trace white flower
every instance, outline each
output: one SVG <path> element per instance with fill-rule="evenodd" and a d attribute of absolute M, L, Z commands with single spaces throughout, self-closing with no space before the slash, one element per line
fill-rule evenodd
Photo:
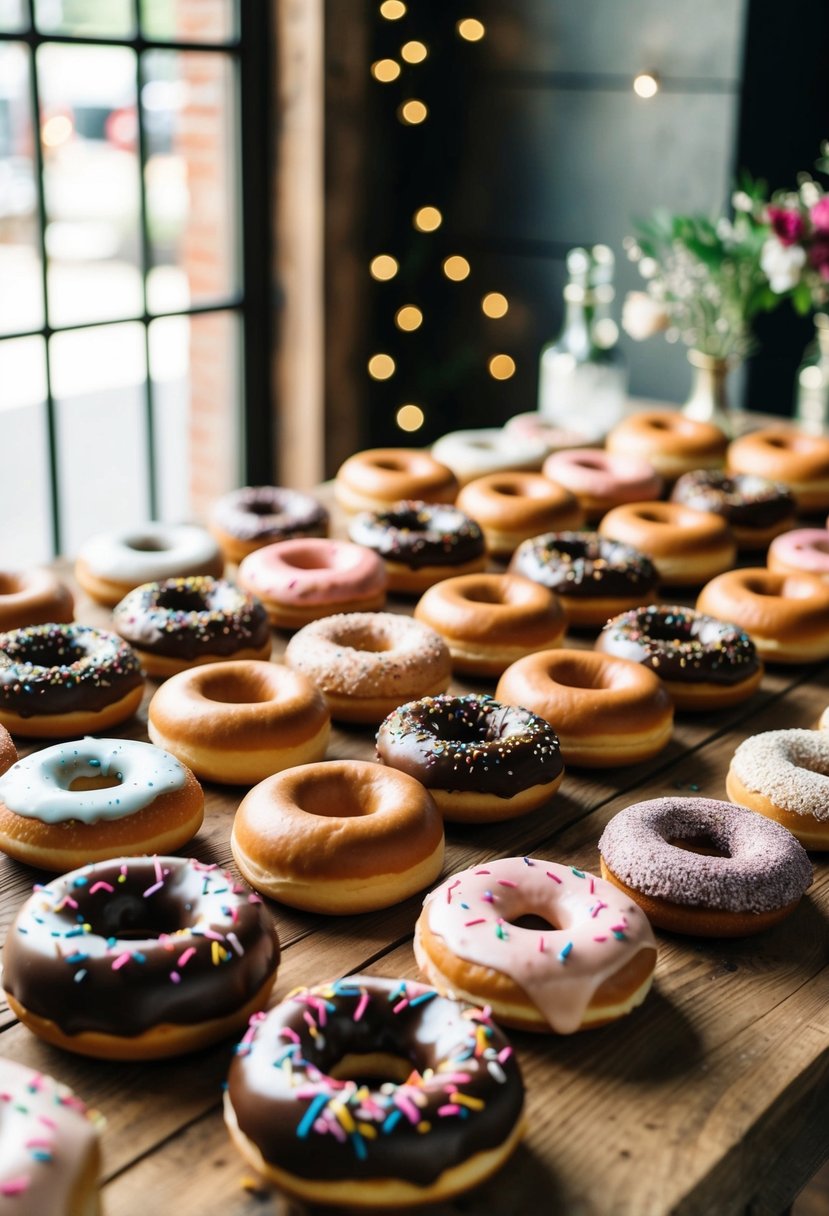
<path fill-rule="evenodd" d="M 762 269 L 768 278 L 771 289 L 779 295 L 795 287 L 799 283 L 801 271 L 806 261 L 806 250 L 798 245 L 785 246 L 774 237 L 770 237 L 763 245 L 760 261 Z"/>
<path fill-rule="evenodd" d="M 629 292 L 625 299 L 622 312 L 622 325 L 625 331 L 637 341 L 645 339 L 667 328 L 669 318 L 663 307 L 648 294 L 644 292 Z"/>

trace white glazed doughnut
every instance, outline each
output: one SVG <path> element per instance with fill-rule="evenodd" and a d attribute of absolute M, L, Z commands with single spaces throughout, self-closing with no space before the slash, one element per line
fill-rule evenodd
<path fill-rule="evenodd" d="M 436 441 L 432 448 L 433 457 L 451 469 L 461 485 L 488 474 L 509 471 L 530 471 L 539 470 L 547 454 L 547 446 L 542 440 L 528 437 L 498 428 L 483 428 L 448 433 Z"/>
<path fill-rule="evenodd" d="M 194 575 L 210 575 L 221 577 L 223 570 L 223 559 L 217 542 L 202 528 L 188 524 L 172 525 L 149 521 L 139 527 L 118 532 L 102 533 L 87 540 L 79 549 L 74 572 L 79 584 L 97 602 L 113 607 L 130 591 L 141 584 Z"/>

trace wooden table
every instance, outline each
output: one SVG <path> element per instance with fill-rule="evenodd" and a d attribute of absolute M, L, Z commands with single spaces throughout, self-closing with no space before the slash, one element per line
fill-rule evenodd
<path fill-rule="evenodd" d="M 522 1146 L 503 1170 L 481 1189 L 433 1211 L 504 1216 L 550 1213 L 641 1216 L 660 1213 L 772 1215 L 781 1212 L 829 1153 L 829 863 L 815 854 L 815 884 L 792 917 L 761 937 L 735 941 L 705 941 L 660 934 L 655 986 L 641 1009 L 614 1025 L 568 1038 L 512 1032 L 528 1089 L 528 1131 Z M 1 1052 L 64 1080 L 105 1115 L 103 1203 L 107 1216 L 135 1216 L 149 1207 L 161 1216 L 236 1216 L 301 1210 L 264 1190 L 232 1148 L 222 1122 L 220 1088 L 231 1057 L 232 1043 L 171 1062 L 135 1065 L 90 1061 L 45 1045 L 19 1025 L 4 1003 L 0 1009 Z M 534 854 L 597 871 L 596 841 L 609 818 L 632 801 L 684 792 L 724 799 L 724 776 L 735 746 L 748 735 L 776 727 L 812 727 L 829 699 L 826 665 L 817 669 L 773 669 L 748 705 L 720 713 L 678 716 L 672 744 L 652 762 L 615 770 L 569 772 L 551 804 L 520 820 L 476 828 L 448 826 L 445 874 L 499 856 Z M 296 985 L 318 983 L 356 971 L 417 978 L 410 937 L 421 902 L 419 896 L 380 913 L 329 919 L 271 905 L 284 952 L 273 999 L 280 999 Z M 202 860 L 232 867 L 228 841 L 232 814 L 245 790 L 207 786 L 205 824 L 189 851 Z M 0 883 L 4 928 L 40 874 L 2 857 Z M 329 757 L 373 757 L 372 729 L 335 729 Z M 78 596 L 78 619 L 104 625 L 109 615 Z M 123 734 L 146 740 L 147 693 L 140 715 Z"/>

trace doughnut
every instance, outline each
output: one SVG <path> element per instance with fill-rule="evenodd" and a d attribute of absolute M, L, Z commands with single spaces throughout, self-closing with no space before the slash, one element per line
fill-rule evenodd
<path fill-rule="evenodd" d="M 732 800 L 783 825 L 807 848 L 829 850 L 829 738 L 823 730 L 788 729 L 765 732 L 749 738 L 739 745 L 731 761 L 726 781 L 727 794 Z"/>
<path fill-rule="evenodd" d="M 719 575 L 703 588 L 697 600 L 697 610 L 736 624 L 749 634 L 764 661 L 782 663 L 813 663 L 829 657 L 829 585 L 812 574 L 784 575 L 757 567 L 735 570 Z"/>
<path fill-rule="evenodd" d="M 138 660 L 128 644 L 114 633 L 81 624 L 53 624 L 33 626 L 0 634 L 0 723 L 14 734 L 30 737 L 65 737 L 104 730 L 126 720 L 136 712 L 143 698 L 144 678 Z"/>
<path fill-rule="evenodd" d="M 321 760 L 325 755 L 330 732 L 330 716 L 320 691 L 304 675 L 281 664 L 249 660 L 199 666 L 171 678 L 155 693 L 148 708 L 148 731 L 150 739 L 189 766 L 200 778 L 221 783 L 251 785 L 280 770 L 298 764 Z"/>
<path fill-rule="evenodd" d="M 90 1111 L 71 1089 L 54 1078 L 11 1059 L 0 1058 L 0 1211 L 21 1216 L 100 1216 L 98 1177 L 100 1168 L 99 1127 L 103 1121 L 97 1112 Z"/>
<path fill-rule="evenodd" d="M 480 524 L 483 530 L 488 551 L 495 556 L 508 558 L 522 541 L 542 532 L 564 530 L 581 526 L 584 517 L 575 497 L 562 487 L 554 485 L 539 473 L 505 472 L 483 476 L 465 485 L 458 495 L 457 506 Z"/>
<path fill-rule="evenodd" d="M 731 803 L 702 798 L 665 797 L 646 801 L 628 807 L 610 820 L 599 841 L 602 875 L 642 908 L 653 925 L 670 931 L 709 937 L 737 937 L 758 933 L 782 920 L 794 910 L 812 880 L 812 868 L 805 851 L 790 832 Z"/>
<path fill-rule="evenodd" d="M 729 525 L 740 550 L 750 551 L 764 548 L 777 536 L 793 526 L 795 517 L 795 499 L 784 484 L 751 474 L 732 474 L 719 469 L 701 469 L 683 474 L 675 484 L 671 497 L 673 501 L 694 510 L 721 515 Z"/>
<path fill-rule="evenodd" d="M 39 624 L 72 622 L 74 613 L 74 599 L 69 589 L 48 570 L 36 568 L 20 572 L 0 571 L 0 632 Z"/>
<path fill-rule="evenodd" d="M 214 504 L 210 513 L 209 528 L 218 543 L 227 562 L 238 563 L 249 554 L 260 548 L 280 541 L 301 537 L 324 537 L 328 534 L 329 518 L 327 510 L 311 495 L 291 489 L 273 486 L 248 486 L 233 491 L 223 496 Z"/>
<path fill-rule="evenodd" d="M 829 731 L 829 705 L 823 710 L 823 711 L 817 725 L 817 729 Z"/>
<path fill-rule="evenodd" d="M 391 510 L 363 513 L 353 520 L 349 533 L 352 541 L 377 553 L 385 563 L 389 591 L 406 594 L 420 594 L 430 586 L 448 576 L 477 572 L 484 569 L 486 552 L 483 533 L 478 523 L 452 505 L 409 501 L 396 504 Z"/>
<path fill-rule="evenodd" d="M 391 1212 L 447 1199 L 482 1182 L 501 1166 L 516 1146 L 523 1130 L 523 1084 L 515 1054 L 487 1011 L 463 1006 L 413 981 L 357 975 L 316 987 L 297 989 L 267 1014 L 256 1014 L 231 1063 L 225 1095 L 225 1118 L 231 1137 L 247 1163 L 277 1188 L 308 1203 L 345 1205 L 356 1212 L 379 1207 Z"/>
<path fill-rule="evenodd" d="M 367 548 L 346 541 L 311 538 L 302 538 L 275 543 L 255 551 L 241 562 L 237 576 L 240 586 L 263 601 L 271 624 L 287 630 L 298 629 L 314 620 L 342 612 L 370 611 L 382 608 L 385 603 L 387 579 L 384 565 L 380 557 Z"/>
<path fill-rule="evenodd" d="M 499 821 L 529 812 L 549 800 L 560 786 L 564 771 L 557 737 L 548 722 L 525 709 L 499 704 L 489 695 L 427 697 L 406 704 L 391 713 L 380 726 L 376 743 L 378 760 L 417 779 L 429 791 L 445 819 L 463 822 Z"/>
<path fill-rule="evenodd" d="M 496 687 L 496 700 L 525 707 L 549 721 L 559 737 L 564 763 L 587 767 L 607 767 L 633 764 L 657 755 L 671 740 L 674 707 L 667 691 L 653 671 L 628 660 L 588 651 L 548 650 L 522 658 L 505 671 Z"/>
<path fill-rule="evenodd" d="M 420 969 L 440 991 L 464 1000 L 484 1001 L 498 1022 L 521 1029 L 566 1034 L 615 1021 L 642 1003 L 650 988 L 657 955 L 655 939 L 645 916 L 629 898 L 622 898 L 610 884 L 574 867 L 528 857 L 516 857 L 490 861 L 450 877 L 427 897 L 415 930 L 414 949 Z M 548 923 L 542 927 L 524 927 L 519 921 L 529 915 Z"/>
<path fill-rule="evenodd" d="M 604 538 L 595 532 L 560 532 L 543 534 L 522 542 L 514 554 L 508 571 L 543 585 L 556 594 L 564 608 L 569 626 L 579 628 L 600 627 L 612 616 L 646 602 L 657 589 L 657 571 L 651 560 L 631 546 Z"/>
<path fill-rule="evenodd" d="M 644 502 L 616 507 L 605 515 L 597 529 L 602 536 L 632 545 L 650 558 L 656 567 L 661 582 L 676 587 L 697 586 L 725 570 L 731 569 L 736 559 L 737 545 L 728 525 L 721 515 L 700 512 L 672 502 Z"/>
<path fill-rule="evenodd" d="M 626 454 L 647 460 L 661 477 L 667 480 L 675 480 L 683 473 L 701 468 L 718 468 L 724 465 L 728 441 L 722 430 L 711 423 L 693 420 L 676 411 L 659 409 L 638 412 L 617 423 L 608 434 L 606 442 L 607 451 L 613 454 Z"/>
<path fill-rule="evenodd" d="M 433 444 L 431 449 L 433 457 L 451 469 L 461 486 L 483 476 L 509 471 L 536 471 L 540 469 L 547 453 L 546 443 L 539 438 L 533 438 L 500 428 L 482 428 L 478 429 L 456 431 L 444 435 Z"/>
<path fill-rule="evenodd" d="M 347 512 L 392 509 L 396 503 L 405 500 L 419 500 L 431 502 L 454 502 L 458 489 L 458 483 L 453 472 L 427 453 L 407 448 L 368 449 L 349 457 L 340 467 L 335 480 L 335 497 L 341 508 Z"/>
<path fill-rule="evenodd" d="M 733 441 L 728 447 L 727 466 L 730 472 L 759 475 L 783 483 L 792 491 L 800 511 L 808 513 L 825 511 L 829 506 L 829 438 L 804 432 L 785 424 L 777 424 L 756 430 Z"/>
<path fill-rule="evenodd" d="M 662 479 L 645 459 L 626 454 L 615 454 L 588 448 L 553 453 L 545 462 L 542 473 L 549 480 L 564 487 L 577 498 L 588 522 L 597 522 L 611 508 L 625 503 L 655 500 L 659 498 L 663 488 Z"/>
<path fill-rule="evenodd" d="M 195 575 L 221 576 L 223 572 L 223 558 L 216 542 L 204 529 L 191 525 L 170 525 L 150 521 L 137 529 L 116 533 L 99 534 L 86 541 L 79 549 L 75 564 L 75 576 L 82 589 L 97 602 L 113 608 L 128 592 L 145 583 L 160 581 L 167 578 Z"/>
<path fill-rule="evenodd" d="M 133 590 L 113 609 L 113 624 L 117 633 L 132 646 L 147 675 L 157 678 L 165 678 L 195 665 L 237 659 L 268 659 L 271 652 L 271 638 L 267 614 L 261 603 L 229 582 L 207 576 L 193 576 L 146 584 Z"/>
<path fill-rule="evenodd" d="M 400 704 L 419 697 L 445 692 L 451 678 L 451 660 L 448 647 L 438 633 L 419 621 L 389 613 L 352 613 L 326 618 L 306 626 L 291 638 L 285 652 L 285 662 L 305 674 L 320 688 L 333 717 L 340 720 L 371 724 L 378 723 Z"/>
<path fill-rule="evenodd" d="M 804 572 L 814 575 L 829 583 L 829 530 L 808 528 L 790 531 L 776 537 L 768 548 L 767 567 L 774 572 L 782 574 L 797 574 Z"/>
<path fill-rule="evenodd" d="M 387 907 L 422 889 L 440 874 L 444 853 L 443 820 L 431 796 L 418 781 L 404 773 L 373 763 L 354 760 L 334 760 L 323 763 L 300 765 L 265 779 L 246 795 L 235 814 L 230 846 L 239 871 L 255 889 L 285 904 L 310 911 L 334 914 L 358 913 Z"/>
<path fill-rule="evenodd" d="M 8 934 L 4 952 L 3 984 L 10 1009 L 32 1032 L 53 1045 L 82 1055 L 115 1060 L 150 1060 L 195 1051 L 239 1031 L 266 1002 L 279 962 L 279 946 L 273 922 L 260 899 L 228 872 L 192 859 L 169 856 L 113 859 L 84 866 L 37 888 L 18 912 Z"/>
<path fill-rule="evenodd" d="M 647 667 L 661 679 L 676 708 L 683 710 L 706 710 L 730 707 L 748 699 L 761 683 L 764 669 L 752 641 L 744 630 L 732 624 L 681 606 L 653 605 L 624 612 L 608 622 L 595 643 L 596 651 L 637 662 Z"/>
<path fill-rule="evenodd" d="M 584 431 L 559 427 L 552 424 L 538 410 L 514 415 L 504 423 L 504 430 L 511 434 L 515 434 L 525 438 L 538 440 L 544 444 L 548 454 L 560 450 L 585 446 L 590 443 L 592 437 Z"/>
<path fill-rule="evenodd" d="M 178 849 L 194 836 L 203 822 L 204 795 L 192 772 L 173 756 L 148 743 L 127 739 L 87 739 L 53 745 L 19 760 L 0 777 L 0 850 L 19 861 L 60 873 L 86 863 L 127 855 Z"/>
<path fill-rule="evenodd" d="M 18 754 L 11 736 L 5 727 L 0 726 L 0 774 L 5 773 L 18 759 Z"/>
<path fill-rule="evenodd" d="M 429 626 L 444 638 L 450 650 L 454 671 L 479 676 L 497 676 L 512 662 L 536 650 L 560 645 L 566 626 L 565 614 L 555 595 L 544 587 L 520 576 L 511 574 L 479 574 L 447 579 L 427 590 L 415 608 L 415 618 Z"/>

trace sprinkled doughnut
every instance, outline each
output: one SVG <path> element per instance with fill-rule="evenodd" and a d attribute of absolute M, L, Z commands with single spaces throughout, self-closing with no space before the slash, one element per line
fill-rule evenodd
<path fill-rule="evenodd" d="M 145 583 L 161 581 L 168 578 L 202 575 L 222 576 L 224 562 L 216 541 L 204 529 L 191 525 L 172 525 L 149 522 L 137 529 L 116 533 L 106 533 L 94 536 L 79 548 L 75 565 L 75 576 L 81 587 L 96 601 L 112 608 L 131 590 Z"/>
<path fill-rule="evenodd" d="M 0 850 L 23 862 L 61 873 L 85 863 L 131 854 L 170 851 L 181 847 L 195 835 L 203 821 L 204 795 L 192 772 L 169 754 L 147 743 L 133 740 L 87 738 L 73 743 L 55 744 L 17 761 L 0 779 Z"/>
<path fill-rule="evenodd" d="M 212 507 L 209 520 L 209 528 L 220 545 L 226 561 L 238 563 L 251 552 L 270 544 L 299 537 L 324 537 L 328 534 L 329 518 L 327 510 L 311 495 L 290 489 L 268 485 L 243 487 L 222 496 Z"/>
<path fill-rule="evenodd" d="M 767 564 L 769 569 L 776 573 L 783 574 L 810 573 L 829 583 L 829 529 L 796 529 L 778 536 L 772 542 L 768 550 Z"/>
<path fill-rule="evenodd" d="M 653 925 L 673 931 L 701 936 L 736 937 L 761 932 L 791 914 L 812 881 L 812 868 L 806 853 L 793 835 L 781 826 L 761 819 L 739 805 L 704 798 L 661 798 L 634 804 L 619 813 L 608 823 L 599 842 L 603 875 L 642 907 Z"/>
<path fill-rule="evenodd" d="M 114 633 L 81 624 L 36 625 L 0 635 L 0 723 L 15 735 L 39 737 L 66 737 L 101 731 L 125 721 L 135 713 L 141 703 L 144 687 L 144 677 L 138 660 L 130 646 Z"/>
<path fill-rule="evenodd" d="M 520 434 L 501 428 L 480 428 L 452 432 L 444 435 L 432 445 L 432 456 L 452 470 L 461 486 L 482 476 L 509 471 L 530 471 L 539 470 L 547 453 L 546 444 L 540 439 Z"/>
<path fill-rule="evenodd" d="M 487 1179 L 514 1150 L 523 1129 L 523 1082 L 513 1050 L 486 1010 L 464 1007 L 413 981 L 357 975 L 325 985 L 298 989 L 269 1013 L 255 1015 L 231 1065 L 225 1097 L 225 1117 L 231 1137 L 247 1162 L 277 1188 L 308 1202 L 396 1210 L 447 1199 Z M 376 1072 L 378 1081 L 362 1080 Z"/>
<path fill-rule="evenodd" d="M 564 487 L 577 498 L 588 521 L 596 522 L 609 510 L 624 503 L 657 500 L 663 489 L 663 481 L 648 461 L 636 456 L 606 452 L 595 449 L 583 448 L 553 454 L 543 465 L 543 475 L 550 480 Z"/>
<path fill-rule="evenodd" d="M 751 474 L 735 474 L 715 469 L 698 469 L 682 475 L 675 485 L 671 496 L 672 500 L 694 510 L 719 514 L 727 521 L 740 550 L 754 550 L 764 548 L 777 536 L 793 526 L 795 515 L 795 500 L 788 488 L 781 483 Z"/>
<path fill-rule="evenodd" d="M 651 560 L 630 545 L 607 539 L 594 532 L 554 532 L 537 536 L 522 543 L 514 553 L 509 572 L 531 579 L 555 593 L 564 607 L 569 626 L 579 628 L 602 626 L 610 617 L 646 602 L 657 589 L 657 571 Z"/>
<path fill-rule="evenodd" d="M 458 495 L 457 506 L 480 524 L 483 530 L 488 552 L 499 557 L 509 557 L 521 542 L 542 532 L 579 528 L 583 521 L 583 514 L 576 498 L 566 489 L 549 481 L 539 473 L 525 472 L 504 472 L 482 476 L 464 486 Z"/>
<path fill-rule="evenodd" d="M 0 1212 L 19 1216 L 99 1216 L 98 1183 L 100 1160 L 98 1129 L 103 1120 L 86 1106 L 69 1088 L 52 1077 L 10 1059 L 0 1058 Z"/>
<path fill-rule="evenodd" d="M 377 754 L 381 762 L 412 776 L 427 788 L 447 820 L 477 822 L 503 820 L 531 811 L 551 798 L 562 781 L 563 767 L 558 740 L 550 724 L 524 708 L 501 705 L 489 695 L 427 697 L 407 703 L 388 716 L 381 725 L 377 737 Z"/>
<path fill-rule="evenodd" d="M 711 580 L 699 594 L 696 606 L 698 610 L 724 620 L 732 621 L 749 633 L 761 658 L 768 662 L 787 663 L 814 663 L 829 657 L 829 584 L 812 574 L 784 575 L 758 567 L 728 571 Z"/>
<path fill-rule="evenodd" d="M 21 572 L 0 571 L 0 631 L 4 632 L 37 624 L 72 622 L 74 613 L 74 599 L 68 588 L 49 571 L 44 569 L 32 569 Z"/>
<path fill-rule="evenodd" d="M 676 480 L 681 474 L 695 469 L 721 467 L 724 463 L 728 443 L 727 438 L 720 428 L 710 423 L 693 420 L 676 411 L 662 409 L 637 412 L 617 423 L 608 434 L 606 442 L 607 451 L 613 454 L 627 454 L 646 459 L 665 480 Z"/>
<path fill-rule="evenodd" d="M 782 824 L 808 848 L 823 850 L 829 849 L 829 735 L 823 730 L 790 729 L 765 732 L 749 738 L 739 745 L 731 761 L 726 782 L 728 796 L 734 801 Z"/>
<path fill-rule="evenodd" d="M 338 504 L 347 512 L 390 509 L 397 503 L 404 500 L 421 500 L 431 502 L 454 502 L 458 489 L 458 483 L 453 471 L 425 452 L 404 448 L 367 449 L 348 458 L 339 469 L 335 481 L 335 494 Z"/>
<path fill-rule="evenodd" d="M 680 606 L 651 605 L 626 612 L 609 621 L 594 644 L 597 651 L 637 662 L 649 668 L 662 680 L 676 707 L 683 710 L 702 710 L 730 707 L 749 698 L 761 682 L 764 668 L 747 633 L 737 626 Z"/>
<path fill-rule="evenodd" d="M 115 631 L 131 645 L 147 674 L 156 678 L 165 678 L 195 665 L 238 659 L 268 659 L 271 651 L 271 638 L 267 614 L 261 603 L 229 582 L 206 576 L 193 576 L 146 584 L 133 590 L 112 610 Z"/>
<path fill-rule="evenodd" d="M 606 514 L 599 525 L 599 534 L 631 545 L 652 559 L 662 583 L 678 587 L 697 586 L 725 570 L 732 568 L 737 554 L 736 542 L 724 518 L 716 514 L 699 512 L 673 502 L 642 502 L 616 507 Z"/>
<path fill-rule="evenodd" d="M 458 575 L 483 570 L 486 556 L 483 532 L 479 524 L 451 504 L 433 504 L 417 501 L 397 503 L 391 510 L 359 514 L 352 522 L 349 533 L 352 540 L 378 554 L 385 564 L 389 590 L 406 594 L 420 594 L 433 584 L 450 575 Z"/>
<path fill-rule="evenodd" d="M 285 651 L 285 661 L 311 679 L 322 691 L 333 717 L 352 722 L 377 723 L 401 703 L 420 697 L 445 692 L 451 678 L 451 660 L 448 647 L 438 633 L 419 621 L 389 613 L 353 613 L 328 617 L 306 626 L 293 636 Z"/>
<path fill-rule="evenodd" d="M 829 437 L 805 433 L 790 425 L 777 424 L 756 430 L 733 441 L 728 447 L 727 466 L 731 472 L 756 474 L 784 483 L 793 493 L 800 511 L 809 513 L 825 511 L 829 505 Z"/>
<path fill-rule="evenodd" d="M 120 1060 L 156 1059 L 197 1050 L 241 1030 L 252 1014 L 266 1003 L 279 960 L 279 946 L 272 920 L 259 899 L 229 873 L 194 860 L 173 856 L 113 859 L 81 868 L 36 888 L 17 915 L 9 931 L 4 952 L 3 986 L 12 1011 L 31 1031 L 53 1045 L 88 1056 Z"/>
<path fill-rule="evenodd" d="M 439 990 L 460 999 L 486 1002 L 498 1022 L 523 1029 L 566 1034 L 614 1021 L 641 1004 L 650 989 L 657 954 L 655 941 L 647 919 L 637 906 L 608 883 L 574 867 L 526 856 L 490 861 L 452 876 L 428 895 L 415 929 L 414 949 L 420 968 Z M 525 916 L 541 917 L 548 927 L 530 928 L 517 923 Z"/>

